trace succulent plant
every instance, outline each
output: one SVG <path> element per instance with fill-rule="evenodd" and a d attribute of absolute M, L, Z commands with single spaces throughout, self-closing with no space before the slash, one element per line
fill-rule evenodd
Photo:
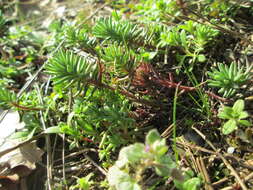
<path fill-rule="evenodd" d="M 251 76 L 251 71 L 250 73 L 251 68 L 247 68 L 243 66 L 237 66 L 234 62 L 228 67 L 227 65 L 220 63 L 218 65 L 218 69 L 213 67 L 212 72 L 208 72 L 208 74 L 211 79 L 208 80 L 208 82 L 209 86 L 216 87 L 220 88 L 218 92 L 218 93 L 223 95 L 223 97 L 230 97 L 236 93 L 242 86 L 248 82 Z"/>

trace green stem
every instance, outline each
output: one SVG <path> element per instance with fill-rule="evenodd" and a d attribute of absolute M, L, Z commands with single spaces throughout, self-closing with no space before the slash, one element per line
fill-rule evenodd
<path fill-rule="evenodd" d="M 178 85 L 175 91 L 175 93 L 173 103 L 173 149 L 175 153 L 175 159 L 177 163 L 178 161 L 178 153 L 176 145 L 176 109 L 177 101 L 178 89 L 179 85 Z"/>

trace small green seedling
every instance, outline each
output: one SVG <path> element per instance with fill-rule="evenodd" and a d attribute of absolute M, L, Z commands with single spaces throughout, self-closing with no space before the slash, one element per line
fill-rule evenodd
<path fill-rule="evenodd" d="M 90 179 L 94 174 L 92 173 L 88 174 L 87 176 L 80 178 L 78 178 L 76 182 L 77 182 L 77 184 L 73 186 L 70 187 L 70 190 L 78 189 L 81 190 L 88 190 L 92 187 L 91 186 L 94 182 L 94 181 Z"/>
<path fill-rule="evenodd" d="M 143 171 L 148 168 L 153 168 L 157 175 L 164 177 L 172 177 L 178 189 L 189 190 L 189 185 L 181 185 L 185 183 L 191 184 L 191 189 L 198 189 L 200 182 L 199 178 L 189 178 L 185 175 L 181 171 L 170 155 L 166 154 L 168 150 L 165 139 L 162 139 L 157 131 L 158 130 L 151 130 L 147 135 L 145 144 L 140 143 L 136 143 L 128 146 L 121 149 L 118 160 L 116 162 L 108 171 L 108 178 L 109 184 L 113 190 L 141 190 L 142 188 L 141 184 Z"/>
<path fill-rule="evenodd" d="M 251 123 L 247 120 L 243 120 L 249 116 L 247 112 L 242 110 L 244 110 L 244 101 L 240 99 L 241 100 L 237 100 L 234 104 L 233 107 L 224 106 L 219 112 L 218 117 L 222 119 L 228 119 L 228 121 L 223 125 L 222 129 L 222 133 L 226 135 L 231 133 L 237 129 L 239 125 L 246 126 L 251 126 Z"/>
<path fill-rule="evenodd" d="M 242 66 L 237 66 L 234 62 L 228 67 L 227 65 L 220 63 L 218 64 L 218 68 L 214 68 L 213 67 L 212 72 L 208 72 L 208 74 L 211 79 L 208 80 L 208 85 L 214 87 L 219 88 L 219 89 L 218 93 L 223 95 L 223 97 L 228 98 L 232 96 L 244 85 L 249 81 L 252 75 L 251 75 L 250 71 L 252 67 L 246 68 Z"/>

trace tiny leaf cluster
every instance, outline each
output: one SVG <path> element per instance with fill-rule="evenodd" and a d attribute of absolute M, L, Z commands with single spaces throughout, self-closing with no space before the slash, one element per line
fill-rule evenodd
<path fill-rule="evenodd" d="M 245 110 L 244 112 L 244 101 L 240 99 L 241 100 L 237 100 L 234 104 L 233 107 L 224 106 L 219 112 L 218 117 L 222 119 L 227 119 L 228 121 L 223 125 L 222 129 L 222 133 L 226 135 L 231 133 L 237 129 L 239 125 L 244 126 L 251 126 L 251 124 L 248 120 L 244 120 L 249 116 L 248 114 Z"/>
<path fill-rule="evenodd" d="M 220 63 L 218 64 L 218 68 L 214 68 L 213 67 L 212 72 L 208 72 L 209 77 L 211 78 L 208 82 L 209 86 L 215 87 L 219 88 L 219 89 L 218 93 L 223 95 L 223 97 L 230 97 L 234 95 L 241 87 L 242 85 L 246 84 L 249 80 L 251 76 L 250 69 L 246 69 L 245 67 L 237 65 L 233 62 L 229 67 L 227 65 Z"/>

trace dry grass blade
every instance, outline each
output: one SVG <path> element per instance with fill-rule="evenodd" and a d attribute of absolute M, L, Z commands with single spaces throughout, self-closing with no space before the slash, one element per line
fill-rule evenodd
<path fill-rule="evenodd" d="M 231 172 L 231 174 L 235 177 L 237 181 L 240 185 L 243 190 L 248 190 L 248 189 L 245 184 L 240 177 L 236 171 L 223 155 L 217 151 L 217 150 L 211 142 L 206 138 L 204 134 L 194 127 L 191 128 L 196 131 L 206 142 L 219 156 L 222 160 L 226 166 Z"/>
<path fill-rule="evenodd" d="M 198 167 L 199 170 L 203 177 L 204 177 L 205 181 L 205 189 L 210 190 L 214 190 L 214 188 L 213 188 L 211 183 L 210 178 L 206 169 L 206 167 L 202 157 L 201 156 L 196 159 L 196 160 Z"/>

